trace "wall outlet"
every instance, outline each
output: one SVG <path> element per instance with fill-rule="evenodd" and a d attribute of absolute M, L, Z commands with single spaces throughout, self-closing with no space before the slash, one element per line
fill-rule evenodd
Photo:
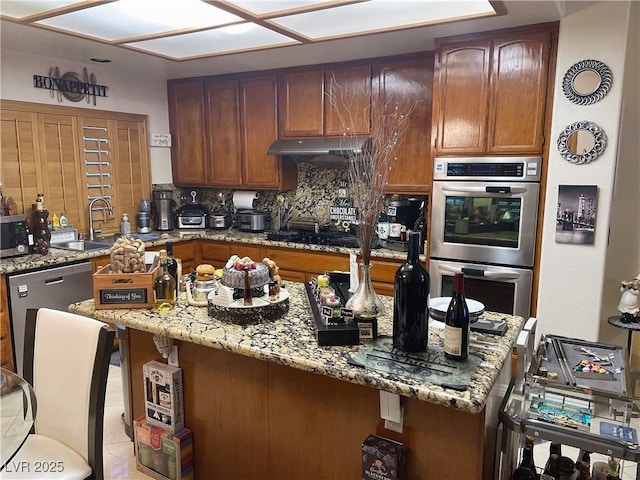
<path fill-rule="evenodd" d="M 402 433 L 403 429 L 403 422 L 402 417 L 399 423 L 391 420 L 386 419 L 385 422 L 385 427 L 383 428 L 394 431 L 398 433 Z"/>

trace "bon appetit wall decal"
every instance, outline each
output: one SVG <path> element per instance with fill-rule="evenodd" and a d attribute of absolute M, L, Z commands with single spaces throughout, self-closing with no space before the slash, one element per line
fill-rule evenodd
<path fill-rule="evenodd" d="M 97 97 L 107 97 L 107 86 L 97 84 L 97 80 L 94 73 L 89 74 L 85 66 L 82 75 L 75 72 L 67 72 L 61 75 L 59 67 L 50 67 L 48 76 L 37 75 L 33 75 L 33 82 L 34 88 L 41 88 L 50 90 L 51 97 L 54 98 L 57 92 L 58 101 L 62 102 L 64 98 L 72 102 L 78 102 L 84 99 L 89 103 L 93 100 L 95 106 Z"/>

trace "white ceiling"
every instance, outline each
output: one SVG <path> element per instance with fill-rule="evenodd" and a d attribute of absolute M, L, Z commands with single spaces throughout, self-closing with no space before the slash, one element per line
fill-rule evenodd
<path fill-rule="evenodd" d="M 108 66 L 118 70 L 141 70 L 167 78 L 173 78 L 267 69 L 309 64 L 325 63 L 406 53 L 433 49 L 433 38 L 557 20 L 594 2 L 584 1 L 530 1 L 522 0 L 501 2 L 507 12 L 506 16 L 458 21 L 444 24 L 407 28 L 395 31 L 381 31 L 387 28 L 397 28 L 392 19 L 385 24 L 378 16 L 370 16 L 370 30 L 383 32 L 326 41 L 333 35 L 351 35 L 346 26 L 350 25 L 354 14 L 337 15 L 339 8 L 332 11 L 327 28 L 315 21 L 306 21 L 301 14 L 276 19 L 264 6 L 304 3 L 299 0 L 232 0 L 244 8 L 252 7 L 254 18 L 259 22 L 265 21 L 260 15 L 269 15 L 280 31 L 268 30 L 268 34 L 275 38 L 284 36 L 279 32 L 295 32 L 301 41 L 291 46 L 280 46 L 282 39 L 276 38 L 276 47 L 247 52 L 220 55 L 226 49 L 238 47 L 226 41 L 222 47 L 208 30 L 189 34 L 196 37 L 197 42 L 188 42 L 176 36 L 162 38 L 155 35 L 142 42 L 129 42 L 124 47 L 103 43 L 134 36 L 125 27 L 111 28 L 113 22 L 104 21 L 108 15 L 98 16 L 93 28 L 86 29 L 82 36 L 100 37 L 102 42 L 59 32 L 42 28 L 16 23 L 3 19 L 0 23 L 0 48 L 86 64 L 90 64 L 92 58 L 109 58 L 112 62 Z M 428 4 L 428 0 L 388 0 L 398 9 L 411 12 L 420 25 L 427 21 L 416 12 Z M 177 61 L 156 56 L 161 48 L 165 57 L 189 57 L 201 55 L 218 55 L 190 60 Z M 68 4 L 70 0 L 45 0 L 51 4 Z M 42 0 L 22 0 L 20 4 L 42 3 Z M 55 29 L 63 28 L 65 22 L 58 19 Z M 284 44 L 293 42 L 288 35 Z M 97 9 L 105 2 L 95 2 Z M 356 5 L 347 5 L 340 8 L 352 8 Z M 42 23 L 54 20 L 41 18 Z M 318 4 L 320 0 L 304 1 Z M 30 17 L 31 21 L 39 21 L 37 17 Z M 390 11 L 383 18 L 391 18 Z M 247 43 L 239 43 L 243 50 Z M 448 0 L 455 4 L 461 0 Z M 230 16 L 222 22 L 228 24 Z M 246 24 L 245 19 L 241 19 L 240 24 Z M 185 0 L 174 0 L 181 4 Z M 202 48 L 207 45 L 215 48 Z"/>

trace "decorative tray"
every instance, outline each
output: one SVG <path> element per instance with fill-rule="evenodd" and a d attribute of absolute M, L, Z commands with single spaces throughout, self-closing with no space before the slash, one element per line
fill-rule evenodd
<path fill-rule="evenodd" d="M 278 299 L 274 301 L 269 300 L 268 287 L 265 286 L 265 294 L 261 297 L 252 297 L 252 305 L 244 305 L 244 299 L 238 299 L 225 306 L 218 305 L 212 302 L 212 297 L 216 295 L 216 292 L 210 292 L 208 296 L 208 315 L 217 319 L 237 324 L 244 325 L 266 322 L 275 320 L 286 314 L 289 308 L 289 293 L 283 286 L 280 290 Z"/>

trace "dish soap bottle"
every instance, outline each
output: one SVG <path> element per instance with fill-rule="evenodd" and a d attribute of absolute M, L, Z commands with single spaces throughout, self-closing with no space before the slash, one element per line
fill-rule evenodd
<path fill-rule="evenodd" d="M 131 225 L 127 213 L 123 213 L 122 217 L 121 228 L 121 233 L 124 235 L 129 235 L 131 232 Z"/>
<path fill-rule="evenodd" d="M 59 228 L 60 226 L 60 224 L 59 217 L 54 213 L 51 220 L 53 229 Z"/>
<path fill-rule="evenodd" d="M 61 212 L 59 220 L 60 226 L 61 227 L 67 227 L 68 225 L 68 220 L 64 212 Z"/>

